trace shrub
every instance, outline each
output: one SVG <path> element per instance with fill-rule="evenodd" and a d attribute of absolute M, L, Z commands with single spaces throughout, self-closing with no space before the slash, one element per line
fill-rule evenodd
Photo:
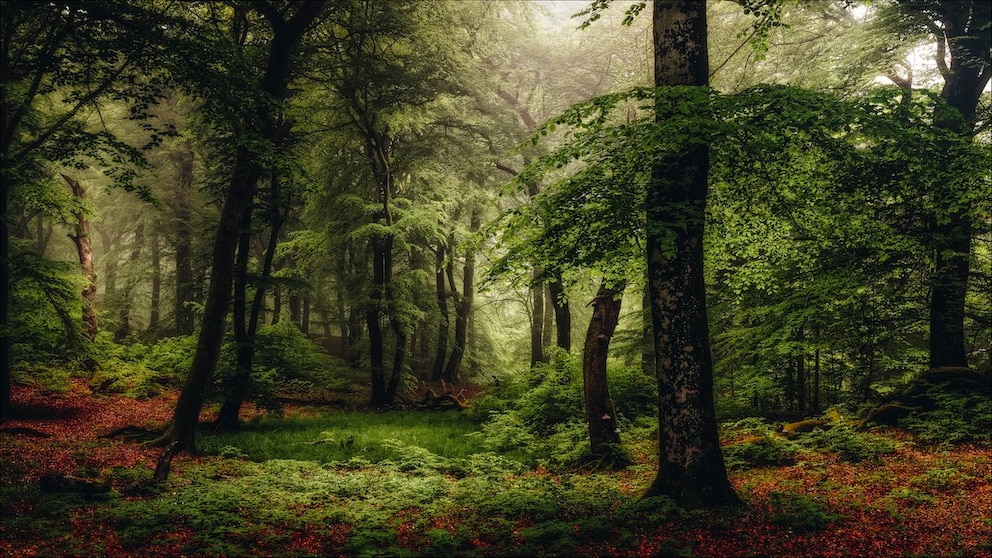
<path fill-rule="evenodd" d="M 878 456 L 895 452 L 896 444 L 890 439 L 880 435 L 857 431 L 845 424 L 838 424 L 826 430 L 815 429 L 811 432 L 800 435 L 796 440 L 799 445 L 810 450 L 837 453 L 843 461 L 856 463 L 869 459 L 876 459 Z"/>
<path fill-rule="evenodd" d="M 832 522 L 843 516 L 830 512 L 828 507 L 811 496 L 803 494 L 793 494 L 773 491 L 770 495 L 770 503 L 773 511 L 771 519 L 772 523 L 784 526 L 799 532 L 822 531 Z"/>
<path fill-rule="evenodd" d="M 531 388 L 519 398 L 517 410 L 524 423 L 534 432 L 543 435 L 550 435 L 558 425 L 574 419 L 584 420 L 584 399 L 581 369 L 581 362 L 577 356 L 559 352 L 554 357 L 550 363 L 540 364 L 533 369 L 530 382 Z"/>

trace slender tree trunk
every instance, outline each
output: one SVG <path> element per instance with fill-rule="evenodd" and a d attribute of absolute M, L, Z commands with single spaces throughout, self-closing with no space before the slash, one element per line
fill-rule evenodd
<path fill-rule="evenodd" d="M 623 285 L 611 286 L 604 280 L 591 304 L 593 311 L 585 340 L 583 355 L 583 374 L 586 414 L 592 455 L 599 457 L 618 457 L 623 453 L 620 447 L 621 441 L 615 413 L 609 391 L 607 373 L 607 362 L 610 342 L 618 322 L 622 299 Z"/>
<path fill-rule="evenodd" d="M 567 352 L 570 352 L 571 346 L 571 317 L 570 308 L 568 302 L 564 297 L 564 288 L 560 271 L 556 271 L 553 275 L 552 279 L 548 284 L 551 300 L 554 310 L 556 333 L 556 345 Z"/>
<path fill-rule="evenodd" d="M 191 142 L 188 140 L 182 144 L 183 149 L 170 153 L 170 158 L 177 167 L 175 195 L 173 201 L 173 209 L 175 216 L 174 228 L 175 290 L 174 319 L 177 335 L 192 335 L 194 328 L 194 315 L 191 303 L 195 301 L 198 288 L 194 276 L 192 262 L 193 233 L 192 228 L 192 200 L 194 155 Z"/>
<path fill-rule="evenodd" d="M 435 250 L 436 262 L 435 282 L 436 290 L 436 296 L 439 312 L 438 333 L 436 350 L 431 377 L 431 381 L 440 381 L 443 377 L 444 367 L 447 355 L 447 346 L 450 329 L 450 317 L 447 302 L 447 292 L 445 284 L 445 269 L 446 247 L 444 242 L 439 241 Z"/>
<path fill-rule="evenodd" d="M 157 337 L 159 332 L 161 317 L 161 289 L 162 275 L 160 241 L 158 227 L 153 228 L 150 242 L 151 274 L 150 311 L 148 329 Z"/>
<path fill-rule="evenodd" d="M 703 241 L 709 165 L 708 146 L 687 146 L 677 160 L 657 160 L 654 165 L 646 199 L 648 272 L 659 396 L 659 467 L 657 476 L 645 495 L 666 495 L 682 507 L 699 508 L 740 503 L 729 482 L 720 448 L 714 404 L 712 360 L 708 333 L 703 266 Z M 653 23 L 655 66 L 655 85 L 659 87 L 679 85 L 708 86 L 706 2 L 702 0 L 674 0 L 653 3 Z"/>
<path fill-rule="evenodd" d="M 814 352 L 813 375 L 813 386 L 811 406 L 813 414 L 818 414 L 821 412 L 820 399 L 820 349 L 816 348 Z"/>
<path fill-rule="evenodd" d="M 387 243 L 381 238 L 372 240 L 373 252 L 373 267 L 372 290 L 366 316 L 367 327 L 369 332 L 371 377 L 371 398 L 370 405 L 375 408 L 387 404 L 384 365 L 384 351 L 381 321 L 381 307 L 385 304 L 384 287 L 384 255 Z"/>
<path fill-rule="evenodd" d="M 259 172 L 248 149 L 243 147 L 238 149 L 232 178 L 223 207 L 214 244 L 212 269 L 205 308 L 196 350 L 191 368 L 177 402 L 172 427 L 171 439 L 187 452 L 195 452 L 195 434 L 203 401 L 204 390 L 211 381 L 223 341 L 226 321 L 231 299 L 231 291 L 235 265 L 235 251 L 244 214 L 249 211 Z"/>
<path fill-rule="evenodd" d="M 76 246 L 79 260 L 85 282 L 82 292 L 83 306 L 82 321 L 83 325 L 82 330 L 85 337 L 92 342 L 96 338 L 98 323 L 96 307 L 96 296 L 97 292 L 89 222 L 83 212 L 79 211 L 76 215 L 77 221 L 74 232 L 70 237 Z M 69 184 L 75 197 L 82 203 L 86 198 L 86 191 L 78 181 L 62 173 L 63 179 Z"/>
<path fill-rule="evenodd" d="M 468 328 L 469 320 L 473 310 L 474 296 L 475 250 L 470 241 L 466 245 L 462 281 L 462 291 L 461 296 L 456 298 L 455 308 L 456 312 L 456 319 L 452 351 L 443 377 L 450 382 L 457 381 L 460 371 L 462 361 L 466 353 Z M 469 232 L 474 233 L 479 230 L 481 223 L 478 209 L 472 209 Z"/>
<path fill-rule="evenodd" d="M 532 308 L 531 339 L 531 368 L 542 362 L 546 362 L 543 346 L 543 339 L 544 335 L 543 331 L 545 320 L 545 306 L 544 285 L 541 281 L 543 276 L 543 270 L 539 267 L 535 266 L 532 272 L 534 283 L 531 289 Z"/>
<path fill-rule="evenodd" d="M 127 278 L 126 286 L 124 296 L 124 300 L 121 301 L 120 320 L 114 339 L 120 342 L 127 338 L 131 333 L 131 313 L 132 301 L 135 284 L 133 279 Z M 139 222 L 135 228 L 132 250 L 128 261 L 131 266 L 137 265 L 141 255 L 142 247 L 144 243 L 144 224 Z"/>

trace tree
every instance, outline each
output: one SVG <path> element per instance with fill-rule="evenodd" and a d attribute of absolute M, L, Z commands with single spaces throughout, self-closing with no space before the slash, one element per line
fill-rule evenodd
<path fill-rule="evenodd" d="M 666 495 L 682 506 L 694 508 L 740 503 L 729 482 L 719 443 L 713 395 L 713 372 L 708 329 L 703 264 L 703 242 L 709 166 L 709 146 L 691 139 L 677 156 L 654 163 L 646 196 L 646 242 L 648 277 L 655 350 L 655 365 L 659 389 L 659 470 L 646 495 Z M 708 60 L 705 1 L 654 2 L 653 9 L 653 27 L 656 87 L 686 86 L 703 87 L 708 85 Z"/>
<path fill-rule="evenodd" d="M 0 251 L 0 288 L 4 298 L 0 313 L 0 417 L 9 413 L 11 339 L 8 331 L 12 270 L 19 266 L 12 260 L 21 255 L 11 252 L 10 203 L 17 189 L 44 182 L 45 163 L 82 168 L 94 161 L 121 186 L 135 188 L 133 167 L 145 164 L 142 150 L 121 141 L 100 123 L 88 126 L 83 117 L 98 112 L 100 101 L 113 100 L 129 105 L 131 119 L 147 120 L 147 109 L 157 96 L 161 83 L 153 71 L 168 53 L 161 48 L 166 27 L 162 13 L 145 3 L 93 2 L 32 2 L 12 1 L 2 3 L 2 40 L 0 44 Z M 146 131 L 151 132 L 150 146 L 161 140 L 161 132 L 145 121 Z"/>
<path fill-rule="evenodd" d="M 936 39 L 936 63 L 944 82 L 940 95 L 947 104 L 940 107 L 933 120 L 934 127 L 970 139 L 976 129 L 976 112 L 982 92 L 992 76 L 992 36 L 989 32 L 992 21 L 992 5 L 978 0 L 959 2 L 942 1 L 898 0 L 898 7 L 914 24 L 923 26 Z M 981 189 L 949 180 L 932 191 L 934 207 L 932 240 L 934 253 L 934 267 L 931 286 L 930 323 L 930 368 L 968 366 L 964 324 L 969 275 L 974 212 Z M 945 170 L 949 174 L 955 173 L 956 162 L 952 159 Z"/>
<path fill-rule="evenodd" d="M 251 204 L 262 169 L 262 154 L 243 144 L 236 149 L 235 158 L 213 246 L 210 282 L 196 351 L 191 368 L 177 402 L 172 425 L 171 440 L 178 443 L 181 450 L 195 452 L 195 436 L 205 389 L 212 377 L 219 356 L 231 299 L 231 290 L 235 267 L 235 255 L 241 226 Z M 251 4 L 268 23 L 272 34 L 267 45 L 267 59 L 264 73 L 257 84 L 257 95 L 251 104 L 239 108 L 244 122 L 256 128 L 242 131 L 278 146 L 286 139 L 289 129 L 280 125 L 276 103 L 284 100 L 289 92 L 288 84 L 293 73 L 297 49 L 304 36 L 326 8 L 325 2 L 298 2 L 282 8 L 264 2 Z"/>

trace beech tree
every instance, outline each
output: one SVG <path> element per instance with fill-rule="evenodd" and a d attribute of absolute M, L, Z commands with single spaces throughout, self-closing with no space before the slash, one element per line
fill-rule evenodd
<path fill-rule="evenodd" d="M 176 405 L 170 436 L 184 451 L 195 452 L 195 435 L 203 402 L 204 391 L 211 379 L 219 356 L 230 306 L 235 254 L 245 214 L 250 210 L 256 187 L 262 171 L 262 153 L 243 143 L 237 149 L 213 246 L 210 280 L 198 342 L 192 365 Z M 289 92 L 288 85 L 294 69 L 298 46 L 306 33 L 327 7 L 324 2 L 300 2 L 279 6 L 263 2 L 251 5 L 270 26 L 271 36 L 266 43 L 267 55 L 264 73 L 256 84 L 257 93 L 251 104 L 237 108 L 244 123 L 251 127 L 240 131 L 262 140 L 263 148 L 268 141 L 277 146 L 286 140 L 290 128 L 281 124 L 276 103 L 284 100 Z"/>

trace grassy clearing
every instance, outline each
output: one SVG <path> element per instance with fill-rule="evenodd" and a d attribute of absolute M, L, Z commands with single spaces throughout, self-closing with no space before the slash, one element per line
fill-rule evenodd
<path fill-rule="evenodd" d="M 486 451 L 480 438 L 468 435 L 481 429 L 478 424 L 468 420 L 457 412 L 410 411 L 381 413 L 341 411 L 317 416 L 290 416 L 285 418 L 261 416 L 238 432 L 209 434 L 202 436 L 198 442 L 200 450 L 206 454 L 240 457 L 258 462 L 274 459 L 292 459 L 325 463 L 356 459 L 376 463 L 401 458 L 398 448 L 415 446 L 445 458 L 463 458 Z"/>

